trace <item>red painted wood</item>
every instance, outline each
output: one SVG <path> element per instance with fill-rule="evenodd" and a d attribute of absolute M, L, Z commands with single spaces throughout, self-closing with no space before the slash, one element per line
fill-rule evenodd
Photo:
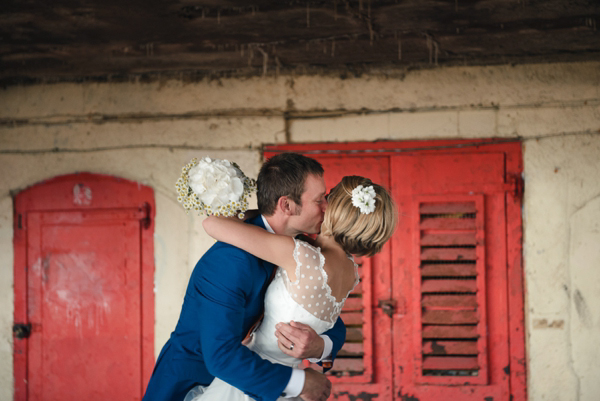
<path fill-rule="evenodd" d="M 465 279 L 467 280 L 437 279 L 425 279 L 422 283 L 421 289 L 423 293 L 455 292 L 466 292 L 475 293 L 477 290 L 477 284 L 475 280 Z"/>
<path fill-rule="evenodd" d="M 352 312 L 350 313 L 342 312 L 341 316 L 346 326 L 362 326 L 363 324 L 363 313 L 361 312 Z"/>
<path fill-rule="evenodd" d="M 479 305 L 488 305 L 486 265 L 490 261 L 482 245 L 489 244 L 487 215 L 492 214 L 481 193 L 493 187 L 496 198 L 504 195 L 496 190 L 504 185 L 503 155 L 500 153 L 485 159 L 470 154 L 459 160 L 449 155 L 402 157 L 395 158 L 392 169 L 400 174 L 391 176 L 397 180 L 400 209 L 404 208 L 414 223 L 407 225 L 408 230 L 397 237 L 398 250 L 402 244 L 409 244 L 410 249 L 397 256 L 409 262 L 410 279 L 399 283 L 398 293 L 410 293 L 412 302 L 407 306 L 407 314 L 412 315 L 411 323 L 394 325 L 394 331 L 400 333 L 400 337 L 395 337 L 395 347 L 401 350 L 402 368 L 395 377 L 397 393 L 421 399 L 452 399 L 450 387 L 442 386 L 470 385 L 471 396 L 456 399 L 481 399 L 491 395 L 494 399 L 508 399 L 509 388 L 505 373 L 496 370 L 507 353 L 501 350 L 490 360 L 488 335 L 497 336 L 500 344 L 508 345 L 508 339 L 502 340 L 502 331 L 489 332 L 488 309 Z M 475 368 L 479 371 L 475 377 L 424 376 L 432 360 L 414 353 L 418 348 L 422 353 L 423 339 L 445 339 L 465 338 L 477 340 L 469 346 L 475 347 L 477 356 L 472 357 L 470 366 L 439 366 L 450 370 Z M 423 270 L 428 278 L 459 276 L 462 265 L 455 270 L 446 264 L 441 267 L 435 264 L 421 265 L 421 261 L 462 260 L 476 261 L 465 274 L 473 280 L 428 280 L 420 275 Z M 469 312 L 467 320 L 459 298 L 449 298 L 453 306 L 444 305 L 441 293 L 464 291 L 475 294 L 464 304 L 477 308 L 477 313 Z M 454 235 L 469 239 L 472 248 L 442 248 L 451 244 L 450 237 Z M 487 169 L 486 174 L 475 176 L 482 165 L 491 165 L 495 167 Z M 493 234 L 502 232 L 501 224 L 493 224 Z M 457 317 L 464 321 L 479 324 L 455 325 Z M 476 212 L 477 218 L 455 214 Z M 506 317 L 506 312 L 495 313 L 500 321 Z M 503 268 L 501 259 L 496 259 L 494 267 Z M 426 309 L 432 306 L 451 312 Z M 415 184 L 402 187 L 401 183 L 408 181 Z M 492 210 L 504 218 L 503 210 Z M 443 217 L 429 217 L 437 214 L 447 214 Z M 422 325 L 428 322 L 444 325 Z M 417 216 L 426 211 L 423 219 Z M 440 175 L 432 167 L 437 165 Z M 456 204 L 456 210 L 452 210 L 451 204 Z M 500 239 L 501 250 L 505 246 Z M 496 386 L 503 381 L 505 386 Z"/>
<path fill-rule="evenodd" d="M 426 261 L 472 261 L 476 259 L 476 250 L 472 248 L 426 248 L 421 253 L 421 260 Z"/>
<path fill-rule="evenodd" d="M 475 295 L 441 295 L 435 294 L 433 295 L 423 295 L 421 304 L 423 307 L 434 308 L 458 308 L 462 309 L 469 308 L 473 308 L 477 306 L 477 301 Z"/>
<path fill-rule="evenodd" d="M 389 173 L 390 185 L 401 215 L 399 227 L 390 245 L 387 266 L 373 261 L 372 297 L 363 296 L 363 302 L 371 298 L 373 349 L 376 367 L 372 383 L 362 381 L 361 376 L 340 378 L 345 382 L 334 382 L 334 396 L 340 400 L 374 397 L 378 399 L 461 400 L 477 400 L 489 398 L 496 400 L 526 400 L 523 325 L 523 284 L 520 241 L 521 233 L 520 198 L 513 196 L 514 181 L 522 172 L 520 142 L 493 144 L 488 141 L 449 140 L 428 142 L 337 143 L 275 146 L 266 148 L 265 157 L 281 151 L 296 151 L 308 154 L 323 162 L 327 175 L 333 172 L 337 179 L 346 174 L 370 175 L 378 169 Z M 477 375 L 456 377 L 423 376 L 423 350 L 428 338 L 452 347 L 456 354 L 445 355 L 471 355 L 475 348 Z M 469 295 L 460 294 L 422 293 L 422 284 L 427 288 L 428 277 L 453 281 L 449 277 L 471 277 L 477 291 Z M 454 311 L 458 313 L 476 309 L 481 323 L 470 325 L 422 325 L 423 307 L 426 315 L 433 311 Z M 467 245 L 476 251 L 468 253 L 475 264 L 445 263 L 435 260 L 421 264 L 421 245 L 444 255 L 444 246 Z M 385 299 L 395 300 L 396 307 L 391 319 L 378 308 L 378 302 Z M 393 345 L 392 352 L 386 351 L 391 332 Z M 473 339 L 469 342 L 453 340 L 457 338 Z M 464 215 L 475 213 L 478 217 Z M 365 360 L 370 351 L 365 350 Z"/>
<path fill-rule="evenodd" d="M 362 356 L 364 353 L 364 347 L 362 343 L 354 343 L 346 342 L 343 346 L 341 350 L 338 354 L 340 356 Z M 344 322 L 346 323 L 345 319 Z"/>
<path fill-rule="evenodd" d="M 343 375 L 347 372 L 354 372 L 362 374 L 365 369 L 364 362 L 362 358 L 352 358 L 350 359 L 342 357 L 338 357 L 335 362 L 335 372 L 341 372 Z"/>
<path fill-rule="evenodd" d="M 422 246 L 448 246 L 469 245 L 473 246 L 477 244 L 476 238 L 474 232 L 468 232 L 464 233 L 460 232 L 442 233 L 432 233 L 428 231 L 423 231 L 420 242 Z"/>
<path fill-rule="evenodd" d="M 361 298 L 356 298 L 352 297 L 347 299 L 344 306 L 344 311 L 347 312 L 355 311 L 362 312 L 363 308 L 363 299 Z"/>
<path fill-rule="evenodd" d="M 476 213 L 475 205 L 471 202 L 455 202 L 451 203 L 443 202 L 437 203 L 429 203 L 420 205 L 419 210 L 420 214 L 458 214 L 456 215 Z M 453 216 L 456 217 L 461 217 L 459 216 Z"/>
<path fill-rule="evenodd" d="M 473 264 L 430 264 L 428 265 L 423 265 L 421 268 L 421 277 L 472 277 L 476 275 L 476 266 Z"/>
<path fill-rule="evenodd" d="M 422 352 L 427 355 L 477 355 L 477 343 L 472 341 L 424 341 Z"/>
<path fill-rule="evenodd" d="M 26 190 L 16 197 L 15 209 L 24 224 L 16 236 L 15 247 L 24 257 L 15 260 L 15 277 L 19 284 L 15 289 L 15 320 L 24 318 L 36 328 L 28 340 L 14 340 L 25 353 L 15 355 L 15 400 L 140 399 L 153 367 L 153 311 L 154 307 L 153 284 L 153 192 L 149 187 L 111 177 L 85 174 L 55 178 Z M 27 287 L 25 298 L 22 283 Z"/>
<path fill-rule="evenodd" d="M 422 314 L 421 320 L 423 324 L 436 324 L 443 325 L 466 324 L 477 324 L 479 321 L 479 317 L 477 311 L 473 310 L 435 310 L 425 309 Z"/>
<path fill-rule="evenodd" d="M 475 221 L 471 219 L 462 219 L 440 218 L 423 218 L 421 222 L 420 228 L 423 230 L 431 229 L 442 230 L 471 230 L 475 229 Z"/>
<path fill-rule="evenodd" d="M 475 370 L 480 368 L 478 361 L 476 357 L 423 357 L 423 369 L 428 370 Z"/>
<path fill-rule="evenodd" d="M 454 326 L 427 325 L 422 327 L 422 338 L 425 339 L 448 338 L 475 339 L 480 337 L 476 325 Z"/>

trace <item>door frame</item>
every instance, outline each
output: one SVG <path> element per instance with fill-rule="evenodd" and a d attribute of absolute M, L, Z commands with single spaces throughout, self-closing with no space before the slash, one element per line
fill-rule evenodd
<path fill-rule="evenodd" d="M 509 364 L 505 369 L 509 370 L 510 380 L 509 385 L 511 400 L 525 401 L 527 397 L 524 309 L 524 276 L 522 252 L 522 221 L 521 208 L 523 192 L 523 180 L 520 175 L 505 177 L 511 184 L 514 198 L 520 202 L 506 202 L 507 223 L 506 227 L 507 243 L 507 281 L 509 288 L 508 295 L 508 332 Z M 337 155 L 371 155 L 425 154 L 445 149 L 466 152 L 476 152 L 491 149 L 495 151 L 505 151 L 507 155 L 507 170 L 523 172 L 523 166 L 521 144 L 520 140 L 492 138 L 490 139 L 461 139 L 439 140 L 362 142 L 289 144 L 285 145 L 268 145 L 264 147 L 263 154 L 271 156 L 283 152 L 297 152 L 307 156 L 328 154 Z"/>
<path fill-rule="evenodd" d="M 27 272 L 33 262 L 27 260 L 27 214 L 32 212 L 101 210 L 108 209 L 137 208 L 140 216 L 141 322 L 141 355 L 142 381 L 140 391 L 141 396 L 153 370 L 154 362 L 154 231 L 155 202 L 153 189 L 135 182 L 107 175 L 88 173 L 77 173 L 57 177 L 38 183 L 18 193 L 14 198 L 14 235 L 13 239 L 14 251 L 14 324 L 20 323 L 28 324 L 27 301 Z M 28 372 L 27 339 L 19 339 L 13 334 L 14 400 L 28 400 L 27 376 Z M 40 328 L 31 327 L 32 334 Z"/>

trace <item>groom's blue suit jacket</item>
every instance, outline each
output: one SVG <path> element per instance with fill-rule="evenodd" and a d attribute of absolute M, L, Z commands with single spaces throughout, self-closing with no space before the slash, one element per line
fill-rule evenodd
<path fill-rule="evenodd" d="M 188 391 L 197 385 L 209 385 L 215 376 L 240 389 L 257 400 L 274 400 L 281 395 L 291 376 L 291 368 L 264 360 L 240 343 L 249 329 L 262 313 L 264 295 L 274 266 L 242 250 L 218 241 L 204 255 L 197 264 L 191 276 L 185 296 L 178 324 L 160 353 L 143 401 L 182 401 Z M 346 329 L 339 318 L 336 325 L 326 333 L 333 341 L 333 358 L 345 341 Z M 264 228 L 261 216 L 247 222 Z"/>

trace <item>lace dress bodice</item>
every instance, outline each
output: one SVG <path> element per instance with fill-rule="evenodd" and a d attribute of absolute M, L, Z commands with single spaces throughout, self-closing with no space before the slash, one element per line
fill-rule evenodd
<path fill-rule="evenodd" d="M 288 322 L 292 320 L 309 325 L 319 334 L 332 328 L 340 314 L 345 301 L 350 293 L 359 282 L 359 277 L 356 263 L 354 263 L 355 282 L 352 288 L 341 301 L 337 301 L 332 295 L 331 289 L 328 283 L 328 275 L 324 268 L 325 258 L 318 247 L 314 247 L 304 241 L 295 239 L 294 258 L 296 262 L 295 281 L 291 282 L 284 269 L 279 268 L 265 295 L 265 308 L 264 319 L 248 347 L 271 361 L 293 366 L 297 366 L 300 361 L 281 352 L 278 347 L 276 338 L 273 334 L 275 330 L 275 325 L 280 322 Z"/>

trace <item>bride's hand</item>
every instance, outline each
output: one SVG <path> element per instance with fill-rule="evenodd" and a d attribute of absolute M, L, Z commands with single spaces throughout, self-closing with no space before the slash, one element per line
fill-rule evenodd
<path fill-rule="evenodd" d="M 309 326 L 302 323 L 292 321 L 288 324 L 282 323 L 277 324 L 275 334 L 278 339 L 278 345 L 281 351 L 290 356 L 301 359 L 314 358 L 319 360 L 322 356 L 324 348 L 324 340 Z"/>

